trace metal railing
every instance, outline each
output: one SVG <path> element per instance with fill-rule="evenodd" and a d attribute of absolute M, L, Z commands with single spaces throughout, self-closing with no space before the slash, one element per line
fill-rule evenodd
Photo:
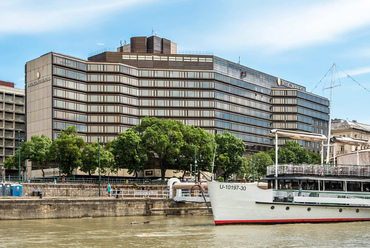
<path fill-rule="evenodd" d="M 274 191 L 274 197 L 282 198 L 287 197 L 295 197 L 299 196 L 304 197 L 315 197 L 336 198 L 343 198 L 352 199 L 356 198 L 365 199 L 370 199 L 370 193 L 368 192 L 361 193 L 343 192 L 344 193 L 339 192 L 335 192 L 321 191 L 323 192 L 315 191 L 303 191 L 283 190 L 276 190 L 278 191 Z"/>
<path fill-rule="evenodd" d="M 370 177 L 370 166 L 345 165 L 336 165 L 338 166 L 330 165 L 325 165 L 307 164 L 301 165 L 283 164 L 278 166 L 278 175 L 303 175 L 326 176 L 343 176 L 366 177 Z M 267 176 L 275 175 L 275 165 L 267 166 Z"/>
<path fill-rule="evenodd" d="M 109 197 L 120 198 L 168 198 L 169 195 L 169 191 L 167 190 L 111 190 L 109 194 L 108 193 Z"/>
<path fill-rule="evenodd" d="M 23 183 L 60 183 L 83 184 L 99 184 L 99 179 L 94 177 L 78 178 L 59 177 L 49 178 L 38 178 L 26 179 L 22 176 L 21 181 Z M 105 177 L 101 179 L 101 184 L 109 184 L 128 185 L 137 184 L 143 185 L 141 184 L 150 185 L 164 185 L 168 182 L 162 180 L 154 179 L 129 179 L 109 177 Z M 18 176 L 7 176 L 4 178 L 6 182 L 15 182 L 17 183 L 19 179 Z"/>

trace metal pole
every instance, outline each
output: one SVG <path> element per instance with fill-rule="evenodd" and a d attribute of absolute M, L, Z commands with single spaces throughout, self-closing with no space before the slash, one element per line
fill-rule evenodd
<path fill-rule="evenodd" d="M 196 148 L 194 148 L 194 162 L 195 160 L 194 165 L 195 178 L 195 182 L 197 182 L 197 175 L 196 168 L 197 164 L 196 157 Z"/>
<path fill-rule="evenodd" d="M 100 137 L 98 137 L 98 162 L 99 170 L 98 168 L 99 176 L 99 198 L 101 195 L 101 178 L 100 163 Z"/>
<path fill-rule="evenodd" d="M 254 162 L 255 164 L 254 159 L 254 151 L 252 157 L 253 173 L 253 182 L 255 182 L 255 178 L 254 167 L 255 166 Z"/>
<path fill-rule="evenodd" d="M 329 162 L 330 148 L 331 128 L 331 119 L 332 111 L 333 93 L 334 84 L 335 68 L 335 62 L 333 65 L 333 69 L 332 84 L 330 88 L 331 88 L 331 98 L 330 102 L 329 117 L 328 133 L 327 150 L 326 164 L 330 163 Z"/>
<path fill-rule="evenodd" d="M 213 160 L 212 167 L 211 181 L 215 180 L 214 179 L 214 167 L 216 152 L 217 145 L 216 143 L 215 148 Z"/>
<path fill-rule="evenodd" d="M 278 184 L 277 186 L 278 182 L 277 178 L 278 176 L 278 134 L 276 130 L 275 137 L 275 175 L 276 179 L 275 182 L 275 187 L 276 191 L 278 188 Z"/>
<path fill-rule="evenodd" d="M 19 171 L 19 184 L 21 184 L 21 163 L 20 148 L 20 130 L 18 130 L 18 145 L 19 151 L 18 149 L 19 157 L 19 169 L 18 167 Z"/>

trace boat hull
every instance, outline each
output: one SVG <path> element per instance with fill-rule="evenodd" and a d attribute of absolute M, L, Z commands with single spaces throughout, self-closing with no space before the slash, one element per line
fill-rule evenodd
<path fill-rule="evenodd" d="M 256 184 L 232 183 L 226 183 L 210 182 L 208 187 L 215 224 L 265 224 L 288 223 L 321 222 L 370 221 L 370 206 L 350 205 L 345 205 L 337 204 L 333 205 L 325 204 L 314 204 L 279 202 L 273 202 L 273 189 L 266 190 L 258 188 Z"/>

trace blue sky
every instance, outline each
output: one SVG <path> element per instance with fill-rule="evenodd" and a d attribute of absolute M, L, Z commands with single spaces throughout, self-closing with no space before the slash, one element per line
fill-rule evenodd
<path fill-rule="evenodd" d="M 370 94 L 370 0 L 312 0 L 308 1 L 284 0 L 216 0 L 212 1 L 206 0 L 77 0 L 50 1 L 46 0 L 13 0 L 0 2 L 0 80 L 14 82 L 17 88 L 24 88 L 24 66 L 26 62 L 51 51 L 86 59 L 90 53 L 105 48 L 115 48 L 119 46 L 120 40 L 129 42 L 131 36 L 151 36 L 153 28 L 158 35 L 177 43 L 179 51 L 208 51 L 217 56 L 236 62 L 241 58 L 241 64 L 304 86 L 310 92 L 330 98 L 330 90 L 322 90 L 330 85 L 330 76 L 322 79 L 335 62 L 337 65 L 336 84 L 342 84 L 334 89 L 333 118 L 347 119 L 370 124 L 370 113 L 368 109 Z M 346 74 L 350 75 L 354 80 L 348 78 Z"/>

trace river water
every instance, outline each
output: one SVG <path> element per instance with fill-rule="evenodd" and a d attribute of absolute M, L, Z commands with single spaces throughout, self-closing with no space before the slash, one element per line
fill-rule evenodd
<path fill-rule="evenodd" d="M 233 247 L 370 247 L 370 222 L 318 224 L 253 225 L 214 226 L 212 215 L 206 216 L 187 215 L 185 216 L 146 216 L 98 218 L 64 219 L 0 221 L 0 247 L 114 247 Z"/>

